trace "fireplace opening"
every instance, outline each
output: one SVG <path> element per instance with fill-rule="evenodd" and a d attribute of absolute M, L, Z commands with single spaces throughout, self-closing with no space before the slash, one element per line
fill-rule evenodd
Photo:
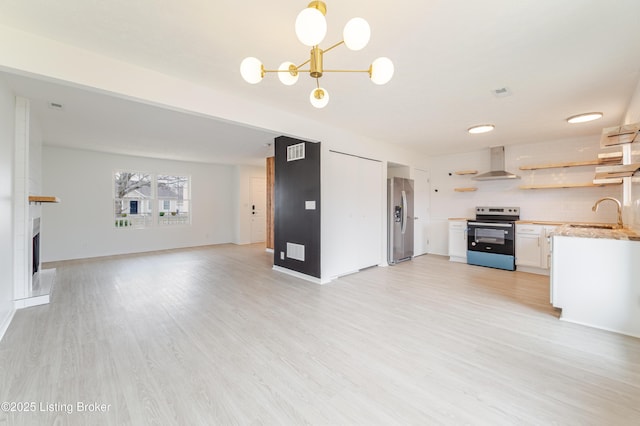
<path fill-rule="evenodd" d="M 33 218 L 32 235 L 32 240 L 30 257 L 31 259 L 31 290 L 38 288 L 40 283 L 39 277 L 39 273 L 41 265 L 40 260 L 40 218 Z"/>
<path fill-rule="evenodd" d="M 40 254 L 40 233 L 39 233 L 34 236 L 33 235 L 32 244 L 33 255 L 32 268 L 32 275 L 34 275 L 39 271 L 40 263 L 39 252 Z"/>

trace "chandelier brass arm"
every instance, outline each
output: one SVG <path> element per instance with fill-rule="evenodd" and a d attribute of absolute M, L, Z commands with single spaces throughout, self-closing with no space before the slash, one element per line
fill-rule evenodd
<path fill-rule="evenodd" d="M 345 43 L 344 40 L 341 41 L 333 45 L 326 49 L 324 49 L 324 53 L 325 53 Z"/>
<path fill-rule="evenodd" d="M 364 70 L 350 70 L 346 69 L 342 70 L 324 70 L 325 74 L 326 72 L 330 72 L 351 73 L 369 73 L 371 72 L 371 68 Z"/>
<path fill-rule="evenodd" d="M 310 69 L 306 69 L 302 70 L 298 69 L 294 66 L 292 69 L 274 70 L 269 70 L 265 69 L 263 73 L 290 73 L 294 72 L 301 73 L 310 73 L 311 71 Z M 323 69 L 323 73 L 331 72 L 340 73 L 371 73 L 371 68 L 368 69 L 358 70 L 341 69 L 331 70 Z"/>
<path fill-rule="evenodd" d="M 244 79 L 251 84 L 259 83 L 267 73 L 277 73 L 282 83 L 286 85 L 292 85 L 296 83 L 300 73 L 308 73 L 311 77 L 316 79 L 316 88 L 312 90 L 310 97 L 311 102 L 315 107 L 322 108 L 328 103 L 329 96 L 327 90 L 320 87 L 319 80 L 325 72 L 338 73 L 368 73 L 372 82 L 379 85 L 385 84 L 392 78 L 394 71 L 393 63 L 389 59 L 384 57 L 378 58 L 372 62 L 368 69 L 335 69 L 325 70 L 323 66 L 323 58 L 324 54 L 343 44 L 350 50 L 359 50 L 365 47 L 370 37 L 370 28 L 367 22 L 361 18 L 353 18 L 346 25 L 343 32 L 344 39 L 323 50 L 319 46 L 326 34 L 326 4 L 321 1 L 312 1 L 298 16 L 296 20 L 296 33 L 301 42 L 311 48 L 309 59 L 297 66 L 291 62 L 283 62 L 278 69 L 265 69 L 264 65 L 257 59 L 253 57 L 245 58 L 242 62 L 240 71 Z M 309 63 L 309 69 L 302 70 L 301 68 Z"/>

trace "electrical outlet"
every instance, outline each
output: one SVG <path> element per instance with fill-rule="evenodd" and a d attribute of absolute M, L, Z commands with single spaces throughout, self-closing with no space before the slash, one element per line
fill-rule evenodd
<path fill-rule="evenodd" d="M 285 255 L 284 251 L 281 251 L 280 254 L 280 259 L 283 260 L 285 259 Z"/>

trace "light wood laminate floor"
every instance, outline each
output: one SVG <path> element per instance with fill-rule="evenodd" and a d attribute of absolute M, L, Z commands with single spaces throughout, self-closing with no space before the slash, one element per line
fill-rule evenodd
<path fill-rule="evenodd" d="M 640 340 L 561 321 L 549 304 L 547 277 L 447 262 L 445 257 L 426 255 L 393 267 L 373 268 L 320 286 L 271 270 L 271 257 L 260 245 L 244 246 L 222 245 L 207 247 L 55 263 L 57 278 L 51 304 L 18 311 L 0 346 L 0 401 L 37 403 L 36 412 L 0 412 L 0 424 L 75 424 L 283 425 L 296 424 L 335 425 L 482 424 L 635 425 L 640 424 Z M 107 412 L 77 412 L 77 402 L 109 404 Z"/>

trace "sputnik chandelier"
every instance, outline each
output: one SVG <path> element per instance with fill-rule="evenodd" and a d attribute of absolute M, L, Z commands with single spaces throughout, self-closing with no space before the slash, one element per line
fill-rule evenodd
<path fill-rule="evenodd" d="M 298 14 L 295 25 L 295 29 L 298 39 L 305 45 L 311 47 L 310 58 L 298 66 L 291 62 L 283 62 L 277 70 L 266 70 L 261 61 L 254 57 L 248 57 L 243 60 L 240 67 L 241 74 L 245 81 L 251 84 L 259 83 L 264 77 L 266 73 L 277 73 L 281 82 L 286 85 L 292 85 L 296 83 L 300 73 L 307 73 L 316 80 L 316 87 L 310 92 L 310 103 L 317 108 L 323 108 L 328 104 L 329 94 L 327 90 L 320 86 L 320 79 L 325 72 L 359 72 L 368 73 L 372 82 L 379 85 L 385 84 L 393 77 L 394 69 L 392 61 L 385 57 L 376 58 L 367 70 L 333 70 L 323 69 L 323 55 L 333 49 L 343 44 L 350 50 L 357 51 L 365 47 L 368 43 L 370 36 L 370 27 L 366 20 L 356 17 L 347 22 L 343 31 L 343 40 L 323 50 L 319 46 L 326 36 L 327 26 L 325 17 L 326 13 L 326 4 L 321 1 L 312 1 L 305 9 Z M 308 63 L 310 69 L 300 69 Z"/>

